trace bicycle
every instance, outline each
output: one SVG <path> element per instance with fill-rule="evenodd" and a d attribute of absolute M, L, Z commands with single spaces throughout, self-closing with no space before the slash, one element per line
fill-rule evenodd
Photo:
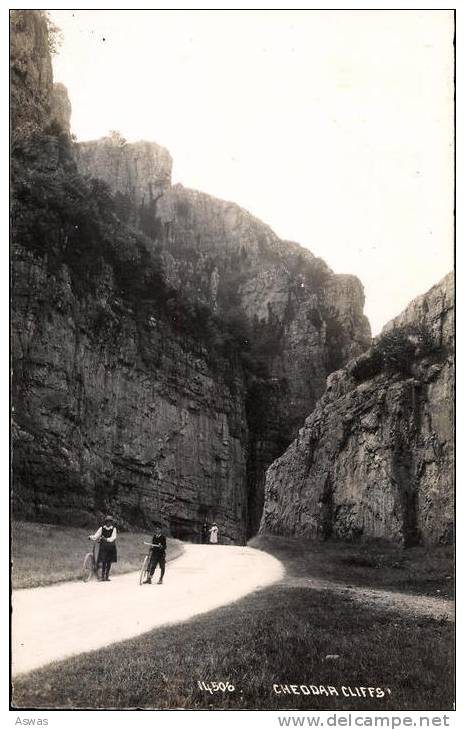
<path fill-rule="evenodd" d="M 142 564 L 139 576 L 139 585 L 142 585 L 148 577 L 149 573 L 150 559 L 150 550 L 145 556 Z M 153 544 L 144 541 L 144 545 L 152 547 L 157 547 Z"/>
<path fill-rule="evenodd" d="M 97 578 L 98 576 L 98 565 L 95 553 L 97 544 L 98 544 L 99 540 L 94 542 L 92 548 L 92 552 L 87 553 L 84 559 L 83 565 L 82 578 L 84 582 L 88 582 L 93 576 Z"/>

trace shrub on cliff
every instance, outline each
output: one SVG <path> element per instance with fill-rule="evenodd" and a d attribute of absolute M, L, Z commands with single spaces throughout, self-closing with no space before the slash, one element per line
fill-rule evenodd
<path fill-rule="evenodd" d="M 110 139 L 113 144 L 120 147 L 124 146 L 127 142 L 126 138 L 117 130 L 111 130 L 108 135 Z"/>
<path fill-rule="evenodd" d="M 350 369 L 350 374 L 360 382 L 376 375 L 383 371 L 390 373 L 399 373 L 409 377 L 412 373 L 412 365 L 417 359 L 427 356 L 436 349 L 434 341 L 428 328 L 422 324 L 410 324 L 394 328 L 385 332 L 378 338 L 370 349 L 356 360 Z"/>
<path fill-rule="evenodd" d="M 433 342 L 428 329 L 423 325 L 410 324 L 399 328 L 395 328 L 382 334 L 375 347 L 379 352 L 384 366 L 387 370 L 400 372 L 407 375 L 411 373 L 411 366 L 415 359 L 426 355 L 433 350 Z"/>
<path fill-rule="evenodd" d="M 327 281 L 330 274 L 328 267 L 322 259 L 316 257 L 310 260 L 305 257 L 301 252 L 296 257 L 291 271 L 291 275 L 298 280 L 299 284 L 303 284 L 312 291 L 316 293 L 321 290 L 324 285 Z"/>

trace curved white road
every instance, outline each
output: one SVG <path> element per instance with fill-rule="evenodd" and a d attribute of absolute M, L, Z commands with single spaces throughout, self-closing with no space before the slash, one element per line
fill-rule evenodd
<path fill-rule="evenodd" d="M 248 547 L 186 544 L 184 553 L 173 561 L 168 562 L 163 586 L 157 584 L 138 586 L 138 572 L 114 576 L 110 582 L 68 582 L 47 587 L 17 590 L 12 594 L 12 673 L 16 675 L 31 671 L 54 661 L 99 648 L 143 633 L 160 626 L 180 622 L 237 600 L 249 593 L 278 581 L 284 574 L 284 568 L 279 561 L 267 553 Z M 160 575 L 157 568 L 155 579 Z"/>

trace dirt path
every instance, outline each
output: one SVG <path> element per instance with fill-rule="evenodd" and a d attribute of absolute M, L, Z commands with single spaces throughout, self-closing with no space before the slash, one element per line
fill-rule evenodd
<path fill-rule="evenodd" d="M 13 591 L 12 642 L 13 675 L 27 672 L 63 658 L 104 647 L 109 644 L 133 637 L 165 624 L 177 623 L 237 600 L 247 594 L 277 581 L 283 577 L 284 569 L 279 561 L 266 553 L 249 547 L 185 545 L 185 552 L 173 562 L 168 563 L 164 585 L 138 585 L 138 572 L 115 576 L 109 583 L 93 582 L 71 582 L 45 587 Z"/>
<path fill-rule="evenodd" d="M 328 581 L 316 578 L 300 578 L 286 577 L 283 582 L 288 586 L 305 587 L 320 591 L 328 591 L 336 593 L 340 596 L 345 596 L 350 600 L 355 600 L 370 608 L 377 608 L 383 610 L 391 610 L 406 613 L 413 616 L 426 616 L 437 619 L 454 620 L 454 602 L 446 599 L 396 592 L 385 590 L 351 586 L 333 581 Z"/>

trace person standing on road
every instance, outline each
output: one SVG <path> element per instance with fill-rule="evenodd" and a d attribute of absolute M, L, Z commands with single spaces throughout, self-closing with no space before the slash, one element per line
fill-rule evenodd
<path fill-rule="evenodd" d="M 201 543 L 203 544 L 207 544 L 209 540 L 209 532 L 207 523 L 206 520 L 203 524 L 201 534 Z"/>
<path fill-rule="evenodd" d="M 101 565 L 101 576 L 98 580 L 105 581 L 110 581 L 109 576 L 112 562 L 117 562 L 117 554 L 116 543 L 117 533 L 112 515 L 106 515 L 103 526 L 99 527 L 95 534 L 88 536 L 90 540 L 99 541 L 99 550 L 97 562 L 97 566 Z"/>
<path fill-rule="evenodd" d="M 162 584 L 165 572 L 166 558 L 166 538 L 162 533 L 161 525 L 156 525 L 155 529 L 155 533 L 152 539 L 152 544 L 149 567 L 149 574 L 144 583 L 151 584 L 156 567 L 159 566 L 161 573 L 157 584 Z"/>
<path fill-rule="evenodd" d="M 209 530 L 209 540 L 210 544 L 218 544 L 218 528 L 216 522 L 214 522 Z"/>

